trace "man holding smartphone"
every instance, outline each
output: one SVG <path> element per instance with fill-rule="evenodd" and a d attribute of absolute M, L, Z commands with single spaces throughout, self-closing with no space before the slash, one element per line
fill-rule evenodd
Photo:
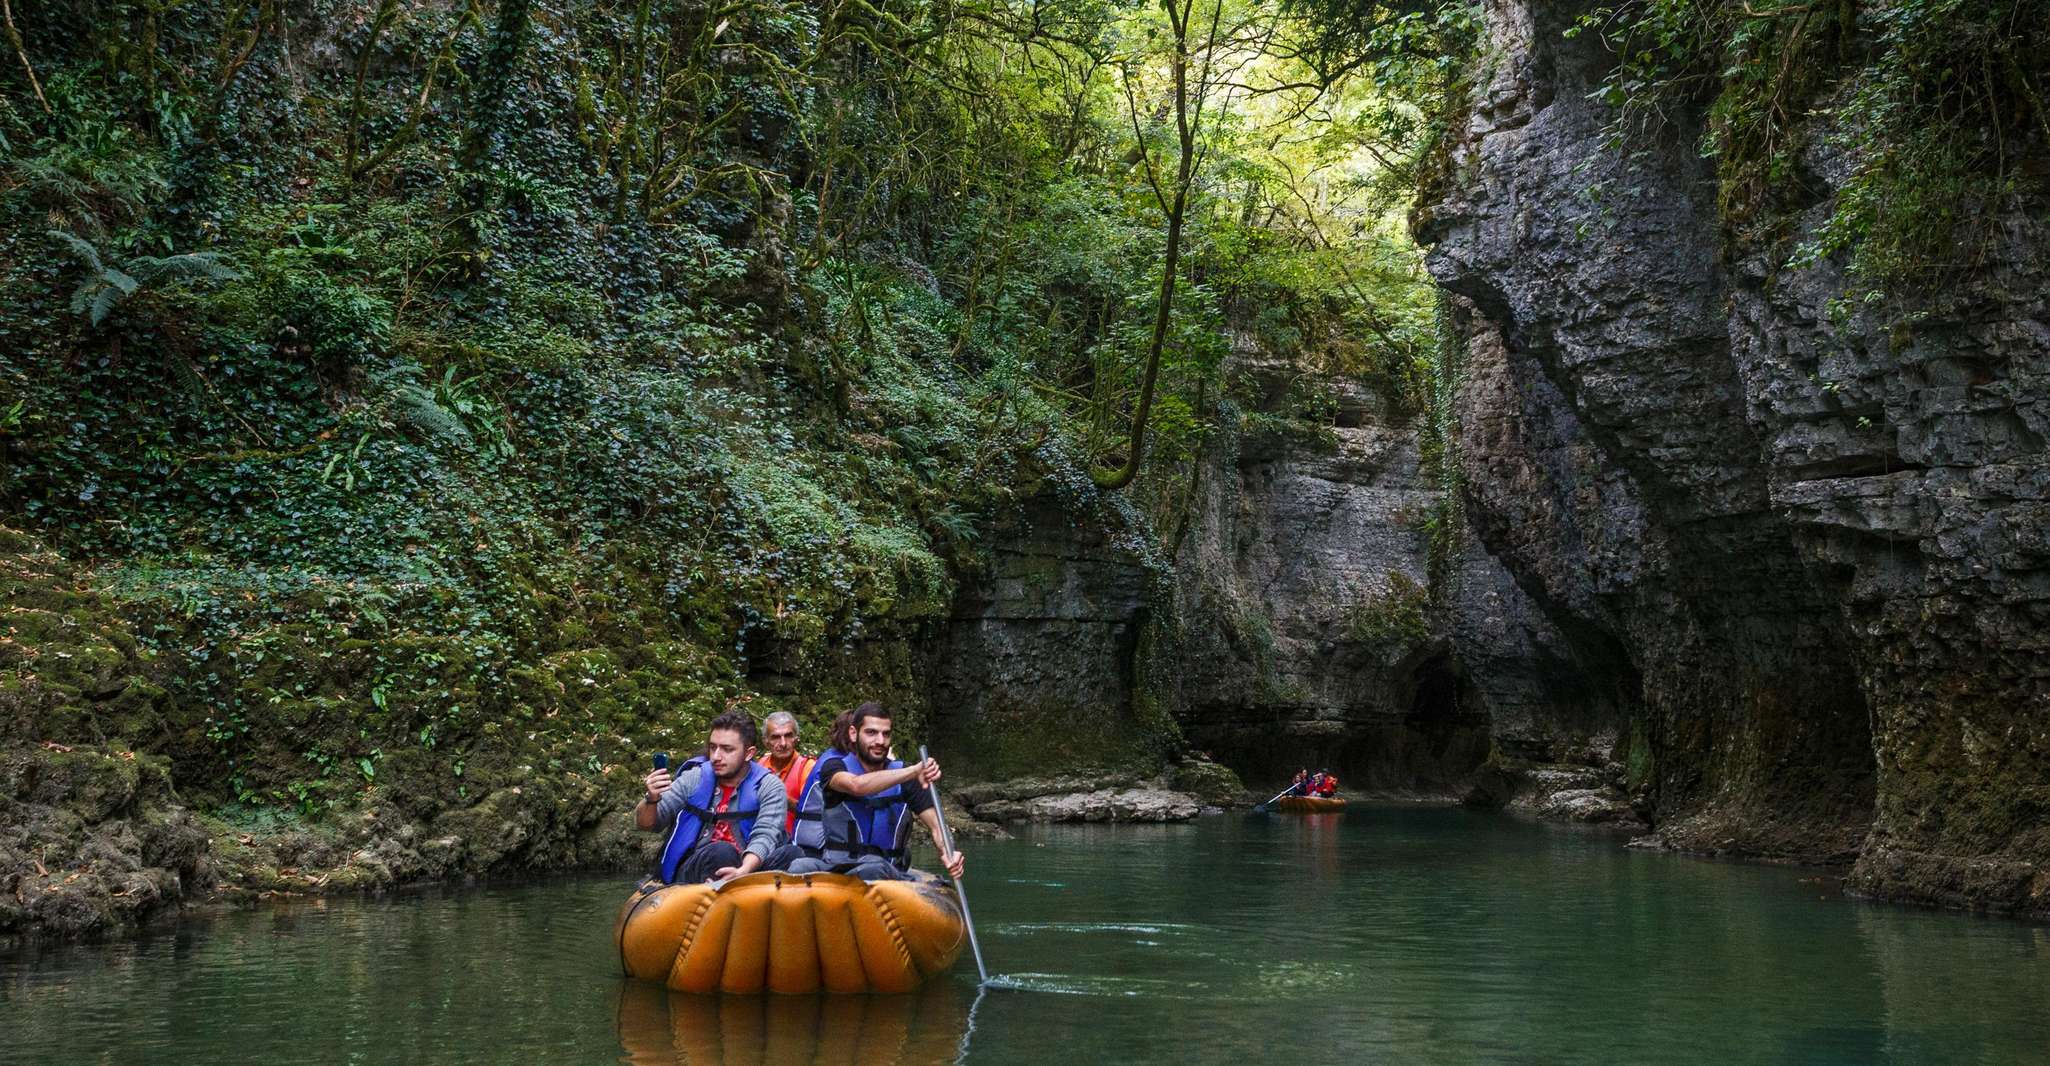
<path fill-rule="evenodd" d="M 715 718 L 709 728 L 704 761 L 688 764 L 674 775 L 666 768 L 657 768 L 644 778 L 646 793 L 634 812 L 637 827 L 644 830 L 669 829 L 657 875 L 666 883 L 687 883 L 729 879 L 759 870 L 782 842 L 788 803 L 783 782 L 755 761 L 758 736 L 752 717 L 731 711 Z"/>

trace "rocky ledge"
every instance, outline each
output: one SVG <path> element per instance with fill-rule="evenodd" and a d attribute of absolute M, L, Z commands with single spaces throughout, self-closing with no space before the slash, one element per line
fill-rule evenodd
<path fill-rule="evenodd" d="M 992 801 L 974 809 L 978 818 L 1001 822 L 1153 822 L 1183 821 L 1195 817 L 1203 807 L 1190 795 L 1163 789 L 1143 788 L 1107 789 L 1033 797 L 1027 799 Z"/>
<path fill-rule="evenodd" d="M 1115 772 L 1018 779 L 961 786 L 953 797 L 980 822 L 1117 822 L 1132 823 L 1184 821 L 1208 809 L 1244 803 L 1245 791 L 1231 771 L 1211 762 L 1184 762 L 1166 774 L 1145 780 L 1136 774 Z"/>
<path fill-rule="evenodd" d="M 1541 764 L 1526 766 L 1494 766 L 1484 771 L 1465 800 L 1469 805 L 1502 808 L 1556 822 L 1603 826 L 1641 832 L 1649 827 L 1641 809 L 1643 795 L 1634 800 L 1626 791 L 1627 770 L 1622 764 L 1610 763 L 1600 766 L 1565 764 Z"/>

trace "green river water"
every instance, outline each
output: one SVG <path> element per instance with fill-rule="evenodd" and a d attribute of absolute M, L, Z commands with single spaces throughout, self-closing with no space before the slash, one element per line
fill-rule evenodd
<path fill-rule="evenodd" d="M 1849 902 L 1811 872 L 1624 850 L 1616 837 L 1443 808 L 1367 807 L 1339 817 L 1225 815 L 1178 826 L 1044 828 L 969 847 L 971 901 L 998 987 L 977 997 L 971 959 L 915 997 L 698 998 L 620 980 L 611 930 L 626 879 L 579 877 L 365 900 L 302 901 L 189 921 L 132 943 L 60 947 L 0 958 L 0 1063 L 927 1063 L 2039 1063 L 2050 1062 L 2050 927 Z"/>

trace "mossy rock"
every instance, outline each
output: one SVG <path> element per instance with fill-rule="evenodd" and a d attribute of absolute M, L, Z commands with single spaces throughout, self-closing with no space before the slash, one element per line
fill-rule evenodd
<path fill-rule="evenodd" d="M 174 801 L 168 760 L 121 749 L 52 746 L 0 751 L 0 884 L 8 885 L 9 906 L 0 907 L 0 935 L 24 929 L 73 937 L 130 928 L 161 905 L 176 902 L 199 878 L 206 835 Z"/>
<path fill-rule="evenodd" d="M 1190 759 L 1176 764 L 1169 773 L 1168 784 L 1172 789 L 1192 795 L 1205 804 L 1215 806 L 1242 806 L 1250 802 L 1245 786 L 1236 773 L 1226 766 L 1206 760 Z"/>

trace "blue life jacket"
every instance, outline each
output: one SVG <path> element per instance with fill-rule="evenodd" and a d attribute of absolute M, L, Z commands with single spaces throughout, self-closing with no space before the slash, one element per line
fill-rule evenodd
<path fill-rule="evenodd" d="M 908 866 L 905 829 L 909 813 L 904 785 L 897 785 L 871 796 L 863 797 L 841 795 L 833 806 L 825 809 L 820 823 L 823 838 L 818 857 L 836 866 L 881 857 L 901 869 Z M 904 764 L 899 760 L 891 760 L 885 769 L 901 769 Z"/>
<path fill-rule="evenodd" d="M 820 768 L 833 758 L 855 763 L 855 756 L 835 748 L 827 748 L 816 757 L 800 794 L 792 842 L 804 850 L 807 855 L 817 856 L 824 843 L 823 816 L 826 783 L 821 779 Z"/>
<path fill-rule="evenodd" d="M 753 761 L 747 762 L 747 772 L 737 786 L 728 811 L 714 811 L 718 781 L 705 757 L 699 756 L 685 762 L 683 769 L 701 765 L 704 770 L 694 791 L 686 800 L 684 809 L 679 812 L 664 848 L 659 872 L 663 883 L 673 882 L 678 868 L 696 848 L 709 823 L 716 821 L 738 822 L 734 832 L 736 843 L 744 849 L 760 806 L 759 787 L 762 778 L 770 772 Z"/>

